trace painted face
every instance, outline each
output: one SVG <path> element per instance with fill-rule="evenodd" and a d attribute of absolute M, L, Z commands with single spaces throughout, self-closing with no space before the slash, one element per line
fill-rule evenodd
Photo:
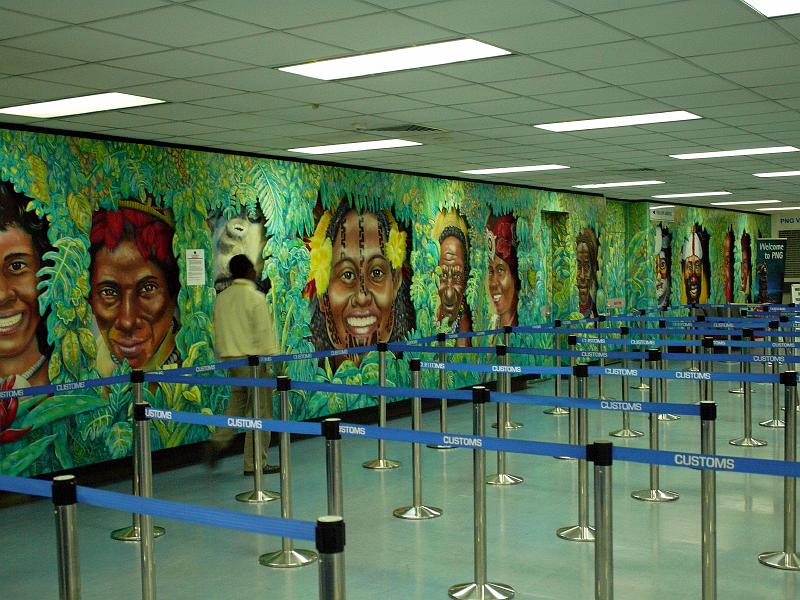
<path fill-rule="evenodd" d="M 515 285 L 515 280 L 508 264 L 505 260 L 495 254 L 489 265 L 487 281 L 488 290 L 501 326 L 508 325 L 513 325 L 516 319 L 517 301 L 517 291 Z"/>
<path fill-rule="evenodd" d="M 576 250 L 577 267 L 576 284 L 578 292 L 580 304 L 586 306 L 592 302 L 591 293 L 591 287 L 593 275 L 591 258 L 588 245 L 585 242 L 577 243 Z"/>
<path fill-rule="evenodd" d="M 701 285 L 703 274 L 703 269 L 702 260 L 695 255 L 691 255 L 684 260 L 684 282 L 686 293 L 687 303 L 700 303 Z"/>
<path fill-rule="evenodd" d="M 102 247 L 96 254 L 91 267 L 91 289 L 90 302 L 101 333 L 112 354 L 120 361 L 127 359 L 133 369 L 143 368 L 154 354 L 172 326 L 172 318 L 177 300 L 170 295 L 165 274 L 157 264 L 142 257 L 134 243 L 124 239 L 112 252 Z"/>
<path fill-rule="evenodd" d="M 384 251 L 377 217 L 372 213 L 359 214 L 352 210 L 347 214 L 333 241 L 332 265 L 329 285 L 325 294 L 320 297 L 320 308 L 325 316 L 330 339 L 335 349 L 389 341 L 394 323 L 394 301 L 401 285 L 401 273 L 393 271 Z"/>
<path fill-rule="evenodd" d="M 35 333 L 41 317 L 38 309 L 37 272 L 40 267 L 40 259 L 33 246 L 32 237 L 17 226 L 10 226 L 5 230 L 0 230 L 0 258 L 2 271 L 0 271 L 0 359 L 15 372 L 20 372 L 38 357 L 39 353 Z"/>
<path fill-rule="evenodd" d="M 439 265 L 441 269 L 441 274 L 438 291 L 440 300 L 440 307 L 438 313 L 438 320 L 448 319 L 451 324 L 456 321 L 464 300 L 465 284 L 465 254 L 463 244 L 454 236 L 448 236 L 440 243 L 440 254 Z"/>
<path fill-rule="evenodd" d="M 663 252 L 656 255 L 656 292 L 659 306 L 663 305 L 668 299 L 670 287 L 669 273 L 667 259 Z"/>

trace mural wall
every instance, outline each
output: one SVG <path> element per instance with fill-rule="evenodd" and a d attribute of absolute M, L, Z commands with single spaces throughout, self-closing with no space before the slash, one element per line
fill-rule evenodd
<path fill-rule="evenodd" d="M 645 206 L 589 196 L 126 143 L 0 129 L 0 383 L 0 473 L 30 475 L 126 456 L 131 451 L 130 394 L 127 384 L 85 391 L 69 383 L 131 370 L 204 364 L 215 361 L 210 319 L 216 293 L 231 284 L 227 261 L 237 253 L 247 254 L 259 268 L 282 352 L 295 353 L 404 340 L 438 332 L 479 331 L 508 324 L 527 325 L 651 306 L 663 298 L 664 274 L 656 257 L 666 248 Z M 671 256 L 669 301 L 674 305 L 696 293 L 712 302 L 723 301 L 730 287 L 736 302 L 748 298 L 744 241 L 770 228 L 765 217 L 678 208 L 676 222 L 668 224 Z M 346 383 L 378 383 L 377 352 L 291 362 L 284 367 L 291 378 Z M 223 387 L 159 384 L 146 387 L 145 399 L 157 408 L 220 413 L 229 393 Z M 375 404 L 374 398 L 292 390 L 292 418 L 301 420 Z M 207 438 L 203 427 L 154 422 L 153 447 L 171 447 Z M 187 279 L 186 251 L 204 251 L 205 283 Z M 49 383 L 62 384 L 67 393 L 51 396 L 21 396 L 13 390 Z M 407 363 L 389 361 L 388 384 L 408 385 Z M 709 276 L 721 269 L 724 242 L 731 247 L 727 260 L 734 268 L 724 284 Z M 513 344 L 545 347 L 550 338 L 514 335 Z M 475 382 L 467 374 L 448 373 L 450 386 Z M 496 340 L 483 336 L 459 344 L 489 345 Z M 438 374 L 425 372 L 422 385 L 435 385 Z M 453 360 L 479 361 L 479 355 L 460 355 Z"/>

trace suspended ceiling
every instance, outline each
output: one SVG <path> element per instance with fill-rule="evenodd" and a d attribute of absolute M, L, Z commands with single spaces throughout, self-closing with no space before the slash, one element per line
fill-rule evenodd
<path fill-rule="evenodd" d="M 0 107 L 107 91 L 119 91 L 163 99 L 167 104 L 48 120 L 0 116 L 0 122 L 295 158 L 288 148 L 396 137 L 422 142 L 422 146 L 321 157 L 338 163 L 568 190 L 578 184 L 647 179 L 665 180 L 665 185 L 607 190 L 607 197 L 648 200 L 649 195 L 726 190 L 734 195 L 678 201 L 702 206 L 710 201 L 775 199 L 800 205 L 795 178 L 756 178 L 752 173 L 800 169 L 800 153 L 692 161 L 673 160 L 668 154 L 800 144 L 800 16 L 768 19 L 736 0 L 189 0 L 0 0 Z M 512 56 L 334 82 L 323 82 L 275 70 L 277 66 L 470 36 L 513 52 Z M 552 133 L 532 127 L 537 123 L 675 110 L 689 110 L 704 117 L 694 121 L 569 133 Z M 555 162 L 572 167 L 567 170 L 487 176 L 462 175 L 461 170 Z M 380 129 L 418 125 L 443 131 L 385 134 Z"/>

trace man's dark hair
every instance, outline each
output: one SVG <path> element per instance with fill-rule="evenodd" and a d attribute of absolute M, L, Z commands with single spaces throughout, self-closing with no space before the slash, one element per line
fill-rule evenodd
<path fill-rule="evenodd" d="M 238 254 L 231 258 L 229 265 L 230 272 L 233 279 L 237 279 L 248 278 L 250 271 L 254 268 L 253 264 L 247 256 L 243 254 Z"/>

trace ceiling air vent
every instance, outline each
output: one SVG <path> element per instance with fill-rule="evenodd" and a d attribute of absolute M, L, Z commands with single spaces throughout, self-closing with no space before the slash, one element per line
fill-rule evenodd
<path fill-rule="evenodd" d="M 356 126 L 355 129 L 359 131 L 370 133 L 401 133 L 405 132 L 422 133 L 442 133 L 446 131 L 444 130 L 425 126 L 416 124 L 402 124 L 398 125 L 388 125 L 384 127 L 365 128 Z"/>

